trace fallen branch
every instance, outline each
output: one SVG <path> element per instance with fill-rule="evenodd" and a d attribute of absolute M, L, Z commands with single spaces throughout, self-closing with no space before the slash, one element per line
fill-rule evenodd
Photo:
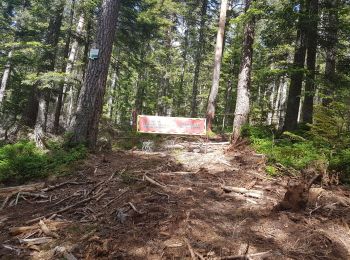
<path fill-rule="evenodd" d="M 44 244 L 52 241 L 52 238 L 50 237 L 40 237 L 40 238 L 24 239 L 19 239 L 20 244 L 21 243 L 25 243 L 29 245 L 35 245 Z"/>
<path fill-rule="evenodd" d="M 14 236 L 15 235 L 16 235 L 30 231 L 34 230 L 38 228 L 38 226 L 34 225 L 36 226 L 29 226 L 19 227 L 15 227 L 9 228 L 9 230 L 10 234 Z"/>
<path fill-rule="evenodd" d="M 13 236 L 28 232 L 41 229 L 39 225 L 40 224 L 36 224 L 31 226 L 13 227 L 9 228 L 9 233 Z M 47 219 L 45 225 L 51 230 L 56 230 L 58 226 L 61 226 L 67 224 L 67 222 L 57 221 L 53 221 L 49 219 Z"/>
<path fill-rule="evenodd" d="M 103 208 L 104 208 L 108 207 L 111 203 L 118 199 L 127 192 L 130 191 L 128 189 L 124 191 L 121 193 L 121 194 L 114 198 L 103 206 Z"/>
<path fill-rule="evenodd" d="M 15 194 L 19 192 L 31 192 L 35 191 L 44 187 L 45 183 L 34 183 L 36 184 L 32 184 L 26 185 L 18 186 L 3 188 L 0 189 L 0 196 L 9 196 Z"/>
<path fill-rule="evenodd" d="M 8 196 L 7 196 L 5 200 L 4 200 L 0 209 L 1 209 L 1 210 L 5 208 L 7 203 L 11 197 L 12 195 L 12 194 Z"/>
<path fill-rule="evenodd" d="M 161 184 L 158 182 L 152 179 L 145 174 L 144 177 L 145 181 L 146 180 L 152 184 L 157 186 L 163 189 L 166 189 L 166 186 Z"/>
<path fill-rule="evenodd" d="M 190 252 L 191 258 L 192 260 L 196 260 L 196 255 L 193 249 L 188 240 L 189 239 L 184 239 L 186 244 L 187 244 L 188 249 Z"/>
<path fill-rule="evenodd" d="M 41 190 L 45 192 L 53 190 L 61 187 L 67 185 L 78 185 L 87 184 L 84 182 L 76 182 L 69 181 L 65 182 L 51 186 L 50 185 L 47 187 Z"/>
<path fill-rule="evenodd" d="M 59 238 L 59 235 L 56 233 L 50 230 L 42 219 L 41 221 L 40 219 L 39 224 L 39 225 L 44 234 L 51 237 L 58 238 Z"/>
<path fill-rule="evenodd" d="M 38 221 L 42 219 L 50 216 L 54 214 L 56 214 L 56 215 L 67 211 L 71 209 L 79 206 L 96 198 L 98 194 L 88 198 L 87 198 L 76 203 L 72 205 L 66 207 L 55 212 L 46 214 L 46 215 L 30 220 L 26 222 L 26 224 L 30 224 L 34 222 Z"/>
<path fill-rule="evenodd" d="M 128 202 L 128 205 L 137 213 L 141 215 L 143 213 L 138 210 L 137 209 L 131 202 Z"/>
<path fill-rule="evenodd" d="M 69 252 L 68 251 L 65 247 L 56 246 L 54 249 L 54 253 L 64 257 L 67 260 L 77 260 L 77 259 L 74 255 Z"/>
<path fill-rule="evenodd" d="M 262 258 L 266 257 L 271 256 L 272 252 L 271 250 L 269 251 L 263 252 L 251 254 L 241 255 L 230 256 L 226 256 L 218 258 L 215 259 L 217 260 L 249 260 L 257 257 Z"/>
<path fill-rule="evenodd" d="M 2 246 L 6 249 L 11 250 L 9 251 L 13 251 L 18 255 L 20 255 L 21 250 L 19 248 L 15 248 L 15 247 L 3 244 Z"/>
<path fill-rule="evenodd" d="M 259 199 L 263 197 L 263 191 L 257 190 L 249 190 L 244 188 L 229 186 L 222 186 L 222 189 L 226 192 L 234 192 L 244 194 L 246 196 L 254 198 L 258 198 Z"/>

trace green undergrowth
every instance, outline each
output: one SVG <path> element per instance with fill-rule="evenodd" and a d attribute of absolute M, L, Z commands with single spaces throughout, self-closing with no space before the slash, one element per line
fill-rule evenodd
<path fill-rule="evenodd" d="M 20 184 L 30 180 L 43 178 L 48 176 L 51 174 L 63 174 L 67 171 L 69 171 L 69 167 L 72 163 L 77 161 L 86 157 L 87 153 L 87 149 L 83 146 L 69 147 L 71 148 L 65 147 L 62 143 L 56 142 L 48 142 L 48 150 L 44 151 L 36 147 L 33 142 L 25 141 L 20 141 L 16 143 L 4 145 L 0 147 L 0 182 L 7 184 Z"/>
<path fill-rule="evenodd" d="M 242 135 L 250 140 L 253 147 L 258 153 L 262 153 L 266 155 L 268 159 L 268 165 L 266 168 L 266 173 L 271 176 L 275 176 L 279 174 L 278 169 L 275 165 L 278 164 L 298 170 L 304 169 L 316 162 L 322 162 L 326 165 L 328 165 L 328 172 L 330 173 L 334 172 L 341 173 L 342 180 L 348 182 L 350 178 L 350 148 L 344 144 L 338 146 L 329 140 L 328 142 L 324 141 L 320 141 L 320 135 L 316 135 L 312 130 L 305 130 L 301 129 L 294 133 L 284 132 L 283 134 L 277 135 L 273 129 L 265 126 L 245 126 L 242 131 Z"/>

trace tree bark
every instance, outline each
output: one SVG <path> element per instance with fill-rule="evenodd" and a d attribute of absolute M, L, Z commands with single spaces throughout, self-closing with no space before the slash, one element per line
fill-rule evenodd
<path fill-rule="evenodd" d="M 305 84 L 305 92 L 302 115 L 304 116 L 302 122 L 312 124 L 313 120 L 313 112 L 315 89 L 315 76 L 316 60 L 318 36 L 317 30 L 318 22 L 318 0 L 310 0 L 309 7 L 309 12 L 308 16 L 309 22 L 308 22 L 307 45 L 307 58 L 306 62 L 307 66 L 307 74 Z"/>
<path fill-rule="evenodd" d="M 201 18 L 199 32 L 199 39 L 197 45 L 196 53 L 195 58 L 195 67 L 193 83 L 192 90 L 192 94 L 191 113 L 191 117 L 196 117 L 198 109 L 197 105 L 198 87 L 199 74 L 202 60 L 202 54 L 204 47 L 204 41 L 205 37 L 204 33 L 206 21 L 207 9 L 208 4 L 208 0 L 202 0 L 201 13 Z"/>
<path fill-rule="evenodd" d="M 251 17 L 246 23 L 244 29 L 244 35 L 242 55 L 239 77 L 238 76 L 237 97 L 236 102 L 235 115 L 233 124 L 233 128 L 232 141 L 234 144 L 239 138 L 241 133 L 241 129 L 243 125 L 247 123 L 250 109 L 250 92 L 251 76 L 252 66 L 253 50 L 253 46 L 255 31 L 255 17 Z M 245 0 L 245 12 L 247 12 L 250 7 L 252 0 Z"/>
<path fill-rule="evenodd" d="M 295 51 L 292 71 L 288 97 L 287 102 L 287 108 L 285 118 L 284 126 L 283 131 L 294 131 L 297 127 L 301 93 L 304 74 L 303 70 L 304 68 L 306 48 L 306 40 L 305 17 L 304 18 L 305 10 L 305 5 L 303 2 L 301 5 L 301 14 L 299 18 L 297 35 Z"/>
<path fill-rule="evenodd" d="M 86 76 L 81 91 L 79 99 L 77 111 L 74 117 L 74 120 L 72 128 L 73 132 L 71 140 L 72 143 L 76 143 L 85 142 L 90 148 L 94 149 L 96 144 L 99 120 L 102 112 L 103 99 L 105 92 L 108 69 L 110 63 L 114 37 L 115 37 L 118 15 L 120 1 L 114 0 L 103 0 L 100 17 L 98 22 L 96 39 L 94 46 L 95 48 L 99 49 L 99 57 L 95 60 L 89 60 Z"/>
<path fill-rule="evenodd" d="M 8 60 L 5 66 L 5 69 L 2 77 L 0 89 L 0 107 L 2 103 L 3 102 L 7 85 L 10 74 L 11 68 L 11 60 L 13 52 L 11 49 L 8 54 Z"/>
<path fill-rule="evenodd" d="M 228 4 L 228 0 L 222 0 L 221 3 L 219 23 L 216 44 L 214 62 L 214 66 L 212 86 L 210 92 L 208 100 L 207 113 L 206 111 L 207 124 L 208 130 L 211 131 L 212 126 L 212 122 L 214 118 L 215 112 L 217 94 L 218 94 L 220 76 L 221 68 L 221 62 L 223 50 L 223 46 L 225 29 L 226 19 L 226 15 Z"/>

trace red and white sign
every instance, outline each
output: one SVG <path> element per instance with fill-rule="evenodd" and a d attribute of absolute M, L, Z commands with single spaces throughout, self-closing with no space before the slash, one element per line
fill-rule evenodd
<path fill-rule="evenodd" d="M 200 118 L 193 118 L 171 117 L 153 116 L 139 115 L 137 122 L 137 132 L 148 133 L 168 134 L 191 135 L 206 135 L 206 119 Z"/>

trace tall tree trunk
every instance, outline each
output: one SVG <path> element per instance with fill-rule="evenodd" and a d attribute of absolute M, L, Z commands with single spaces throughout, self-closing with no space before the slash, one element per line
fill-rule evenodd
<path fill-rule="evenodd" d="M 244 29 L 244 35 L 243 46 L 239 77 L 238 76 L 237 97 L 236 102 L 235 115 L 233 124 L 233 128 L 232 141 L 235 142 L 239 139 L 241 133 L 241 129 L 243 125 L 247 123 L 250 109 L 250 93 L 251 73 L 252 69 L 253 47 L 254 38 L 255 30 L 255 17 L 251 17 L 246 23 Z M 245 0 L 245 12 L 247 12 L 251 4 L 252 0 Z"/>
<path fill-rule="evenodd" d="M 313 120 L 313 112 L 315 89 L 315 70 L 316 64 L 317 44 L 318 32 L 317 34 L 318 18 L 318 0 L 310 0 L 309 7 L 309 12 L 308 17 L 309 21 L 308 25 L 307 42 L 307 58 L 306 62 L 307 66 L 307 74 L 305 84 L 305 93 L 303 107 L 303 122 L 311 124 Z"/>
<path fill-rule="evenodd" d="M 103 99 L 105 92 L 108 69 L 110 63 L 114 37 L 115 37 L 118 15 L 120 1 L 114 0 L 103 0 L 100 16 L 97 28 L 97 33 L 94 47 L 99 49 L 99 57 L 94 60 L 89 60 L 89 62 L 84 83 L 82 87 L 79 99 L 77 111 L 74 118 L 74 122 L 72 127 L 73 133 L 71 140 L 72 143 L 86 142 L 90 148 L 95 149 L 98 131 L 98 126 L 102 110 L 103 103 Z"/>
<path fill-rule="evenodd" d="M 232 79 L 228 79 L 226 87 L 225 95 L 225 99 L 224 112 L 222 123 L 222 130 L 223 132 L 226 126 L 227 120 L 227 116 L 229 112 L 230 114 L 230 104 L 232 93 L 233 88 Z"/>
<path fill-rule="evenodd" d="M 54 71 L 55 67 L 57 50 L 61 26 L 62 25 L 63 13 L 65 5 L 65 0 L 59 0 L 56 4 L 55 12 L 50 19 L 48 30 L 45 41 L 48 49 L 44 51 L 43 57 L 42 58 L 43 62 L 39 68 L 39 74 L 44 73 L 50 71 Z M 42 139 L 43 134 L 46 130 L 47 125 L 47 111 L 49 103 L 49 93 L 46 89 L 41 91 L 37 91 L 38 95 L 38 112 L 36 120 L 34 132 L 37 145 L 42 148 L 43 144 L 40 140 Z"/>
<path fill-rule="evenodd" d="M 59 126 L 64 96 L 66 87 L 64 81 L 61 85 L 60 83 L 59 91 L 56 102 L 55 112 L 54 115 L 54 119 L 53 132 L 55 133 L 59 133 Z M 67 38 L 64 50 L 64 58 L 69 60 L 67 62 L 63 62 L 62 69 L 62 73 L 66 73 L 67 69 L 67 65 L 69 62 L 70 46 L 72 35 L 72 29 L 75 11 L 75 0 L 73 0 L 70 12 L 70 18 L 69 27 L 67 35 Z"/>
<path fill-rule="evenodd" d="M 328 106 L 332 102 L 334 94 L 336 82 L 336 60 L 338 39 L 339 21 L 338 12 L 339 0 L 327 0 L 326 3 L 327 13 L 324 15 L 325 19 L 325 36 L 326 40 L 325 44 L 326 44 L 325 48 L 326 56 L 325 79 L 327 86 L 323 93 L 325 96 L 322 100 L 322 106 Z"/>
<path fill-rule="evenodd" d="M 279 127 L 279 109 L 281 97 L 282 87 L 280 83 L 281 79 L 280 78 L 280 76 L 276 82 L 275 80 L 275 85 L 277 82 L 278 86 L 277 92 L 275 100 L 273 104 L 272 111 L 272 117 L 271 124 L 273 124 L 276 128 L 277 130 Z"/>
<path fill-rule="evenodd" d="M 85 79 L 86 70 L 88 66 L 88 61 L 89 63 L 88 56 L 89 50 L 92 43 L 92 38 L 91 36 L 93 32 L 93 24 L 92 20 L 90 16 L 89 16 L 87 17 L 86 18 L 86 32 L 84 45 L 83 64 L 82 68 L 83 68 L 82 74 L 82 78 Z"/>
<path fill-rule="evenodd" d="M 196 53 L 195 58 L 195 67 L 193 83 L 192 90 L 191 114 L 191 117 L 196 117 L 198 108 L 197 106 L 198 86 L 199 75 L 202 59 L 202 54 L 204 47 L 204 41 L 205 37 L 204 33 L 206 21 L 207 10 L 208 0 L 202 0 L 201 13 L 201 18 L 199 32 L 199 39 L 197 45 Z"/>
<path fill-rule="evenodd" d="M 225 29 L 226 19 L 226 15 L 228 4 L 228 0 L 222 0 L 221 3 L 219 23 L 216 43 L 214 63 L 213 79 L 209 97 L 208 100 L 207 113 L 206 111 L 207 124 L 208 130 L 211 131 L 212 126 L 212 122 L 214 118 L 215 112 L 217 94 L 218 94 L 220 76 L 221 66 L 221 62 L 223 50 L 223 46 Z"/>
<path fill-rule="evenodd" d="M 170 84 L 170 74 L 169 67 L 171 63 L 171 53 L 168 51 L 171 49 L 172 35 L 172 28 L 169 26 L 167 29 L 165 42 L 165 46 L 167 54 L 165 60 L 164 73 L 161 77 L 160 82 L 161 82 L 160 87 L 160 92 L 159 101 L 160 101 L 158 109 L 158 114 L 163 116 L 165 115 L 170 116 L 171 114 L 171 108 L 168 101 L 171 93 L 169 92 L 171 91 Z"/>
<path fill-rule="evenodd" d="M 5 66 L 5 69 L 2 77 L 0 89 L 0 107 L 2 103 L 3 102 L 7 85 L 10 74 L 11 68 L 11 60 L 13 51 L 11 49 L 8 54 L 8 60 Z"/>
<path fill-rule="evenodd" d="M 112 76 L 110 88 L 110 91 L 107 104 L 108 104 L 108 116 L 112 121 L 113 115 L 113 110 L 115 98 L 116 89 L 117 89 L 118 76 L 119 72 L 118 63 L 117 64 L 113 71 Z"/>
<path fill-rule="evenodd" d="M 294 70 L 291 74 L 291 79 L 288 97 L 287 104 L 287 108 L 285 118 L 284 126 L 284 130 L 287 131 L 295 130 L 297 127 L 301 93 L 304 74 L 303 70 L 304 68 L 306 48 L 306 38 L 305 17 L 305 3 L 301 3 L 301 14 L 299 17 L 296 44 L 294 56 L 293 66 L 293 70 Z"/>
<path fill-rule="evenodd" d="M 68 59 L 67 65 L 65 69 L 66 75 L 67 75 L 65 79 L 64 91 L 65 93 L 68 88 L 68 83 L 67 85 L 68 77 L 72 72 L 76 60 L 79 43 L 77 38 L 73 41 L 73 42 L 71 48 Z M 71 85 L 68 90 L 67 101 L 67 111 L 65 123 L 67 128 L 70 126 L 71 119 L 72 119 L 74 103 L 74 89 Z M 84 17 L 82 13 L 79 18 L 78 24 L 76 30 L 76 34 L 78 38 L 79 36 L 80 38 L 84 25 Z"/>
<path fill-rule="evenodd" d="M 185 20 L 184 23 L 184 25 L 188 27 L 185 30 L 184 41 L 182 57 L 183 61 L 181 70 L 181 74 L 180 79 L 178 93 L 176 103 L 176 110 L 177 116 L 184 115 L 183 107 L 184 97 L 184 89 L 185 77 L 187 66 L 188 43 L 189 34 L 189 30 L 188 25 L 185 24 Z"/>
<path fill-rule="evenodd" d="M 276 101 L 276 81 L 274 78 L 273 82 L 270 83 L 270 91 L 269 104 L 267 116 L 267 122 L 266 120 L 267 125 L 271 125 L 273 123 L 274 109 L 274 105 Z"/>
<path fill-rule="evenodd" d="M 277 119 L 278 117 L 278 128 L 279 130 L 283 128 L 284 122 L 285 120 L 286 106 L 288 91 L 288 84 L 285 76 L 282 76 L 280 80 L 279 86 L 280 90 L 280 94 L 278 108 L 278 114 Z"/>

